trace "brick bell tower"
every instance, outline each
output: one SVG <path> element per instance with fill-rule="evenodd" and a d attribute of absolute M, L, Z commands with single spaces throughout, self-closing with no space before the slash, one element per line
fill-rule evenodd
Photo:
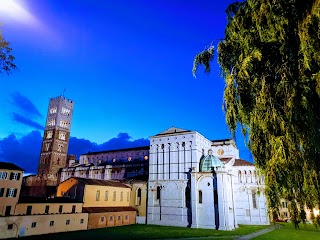
<path fill-rule="evenodd" d="M 40 161 L 39 161 L 37 177 L 42 179 L 42 181 L 45 181 L 45 186 L 56 186 L 57 182 L 57 173 L 59 169 L 65 167 L 67 163 L 67 156 L 70 133 L 74 104 L 72 100 L 68 99 L 63 96 L 58 96 L 50 99 L 49 104 L 46 121 L 40 156 Z"/>

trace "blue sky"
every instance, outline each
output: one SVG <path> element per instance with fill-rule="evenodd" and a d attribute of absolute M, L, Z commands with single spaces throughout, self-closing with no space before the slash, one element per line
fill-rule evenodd
<path fill-rule="evenodd" d="M 212 72 L 208 76 L 199 69 L 196 80 L 191 74 L 193 57 L 211 43 L 215 44 L 223 38 L 226 21 L 225 8 L 234 1 L 228 0 L 215 1 L 209 0 L 164 0 L 160 1 L 140 0 L 120 0 L 116 1 L 100 0 L 0 0 L 0 20 L 4 37 L 11 42 L 18 69 L 9 76 L 1 76 L 0 101 L 0 161 L 16 161 L 17 156 L 31 154 L 29 158 L 23 156 L 22 165 L 38 160 L 43 131 L 49 98 L 61 95 L 65 89 L 65 96 L 75 101 L 75 106 L 71 131 L 73 140 L 69 150 L 75 150 L 77 154 L 96 149 L 132 146 L 147 143 L 148 137 L 156 134 L 172 126 L 198 131 L 209 139 L 230 138 L 230 133 L 225 122 L 225 116 L 222 110 L 224 80 L 220 78 L 220 72 L 216 57 L 212 63 Z M 251 156 L 244 146 L 242 137 L 237 135 L 237 142 L 242 158 L 252 161 Z M 35 141 L 26 153 L 24 142 L 29 142 Z M 20 155 L 12 150 L 17 143 L 22 152 Z M 11 5 L 10 12 L 5 6 L 9 1 Z M 86 147 L 80 147 L 86 141 Z"/>

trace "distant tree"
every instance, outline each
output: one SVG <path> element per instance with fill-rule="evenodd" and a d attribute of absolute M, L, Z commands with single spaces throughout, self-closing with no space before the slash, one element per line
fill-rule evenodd
<path fill-rule="evenodd" d="M 320 0 L 248 0 L 231 4 L 227 9 L 227 25 L 225 31 L 225 37 L 218 45 L 218 60 L 226 83 L 224 93 L 224 109 L 226 113 L 226 121 L 233 134 L 239 125 L 246 139 L 248 146 L 252 153 L 257 167 L 261 169 L 265 177 L 267 201 L 271 212 L 270 216 L 274 216 L 273 212 L 277 212 L 280 202 L 280 198 L 286 198 L 292 202 L 295 216 L 305 205 L 310 209 L 320 205 L 320 77 Z M 203 63 L 206 70 L 210 71 L 210 62 L 214 53 L 212 45 L 195 57 L 193 73 L 195 75 L 198 64 Z M 292 218 L 298 219 L 299 215 Z"/>
<path fill-rule="evenodd" d="M 16 68 L 16 66 L 14 63 L 15 58 L 14 57 L 12 54 L 12 48 L 10 47 L 10 43 L 4 39 L 0 28 L 0 75 L 2 75 L 4 73 L 10 74 L 12 70 Z"/>

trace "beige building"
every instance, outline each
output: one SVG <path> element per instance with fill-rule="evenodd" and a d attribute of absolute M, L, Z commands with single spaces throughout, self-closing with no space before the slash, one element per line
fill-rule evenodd
<path fill-rule="evenodd" d="M 127 207 L 91 207 L 83 208 L 83 212 L 88 213 L 89 213 L 88 225 L 88 229 L 102 228 L 107 227 L 120 226 L 134 224 L 136 223 L 136 209 L 133 208 L 129 206 L 125 206 Z"/>
<path fill-rule="evenodd" d="M 136 223 L 136 209 L 130 206 L 131 192 L 131 187 L 118 181 L 112 180 L 107 180 L 89 179 L 76 177 L 72 177 L 59 184 L 57 191 L 57 196 L 66 196 L 79 201 L 83 201 L 83 212 L 89 213 L 88 229 L 106 227 L 127 225 Z"/>
<path fill-rule="evenodd" d="M 47 199 L 43 197 L 20 197 L 18 202 L 15 207 L 14 216 L 2 217 L 0 219 L 0 238 L 4 238 L 28 236 L 35 235 L 69 231 L 86 230 L 88 223 L 88 213 L 83 213 L 82 210 L 83 203 L 77 201 L 73 199 L 61 197 Z"/>
<path fill-rule="evenodd" d="M 9 216 L 14 214 L 14 209 L 19 197 L 20 192 L 23 173 L 24 170 L 21 168 L 12 163 L 2 162 L 0 162 L 0 216 Z"/>
<path fill-rule="evenodd" d="M 279 216 L 278 221 L 286 221 L 290 220 L 290 201 L 283 199 L 281 199 L 281 204 L 279 208 Z M 319 209 L 320 208 L 309 209 L 306 207 L 304 207 L 304 210 L 306 214 L 306 221 L 308 222 L 312 222 L 312 214 L 313 216 L 314 217 L 316 217 L 320 214 Z"/>

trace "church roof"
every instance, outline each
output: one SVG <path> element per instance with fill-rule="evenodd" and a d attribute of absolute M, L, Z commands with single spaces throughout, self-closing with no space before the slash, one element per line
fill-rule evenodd
<path fill-rule="evenodd" d="M 192 132 L 190 130 L 186 130 L 181 128 L 171 127 L 166 130 L 156 135 L 157 136 L 167 135 L 171 134 L 182 133 Z"/>
<path fill-rule="evenodd" d="M 240 159 L 236 159 L 233 165 L 234 166 L 253 166 L 255 165 L 245 160 Z"/>
<path fill-rule="evenodd" d="M 86 213 L 95 213 L 112 212 L 119 212 L 132 211 L 136 211 L 136 209 L 130 206 L 125 206 L 123 207 L 83 207 L 83 212 Z"/>
<path fill-rule="evenodd" d="M 68 180 L 72 178 L 77 180 L 77 181 L 85 184 L 86 185 L 91 185 L 108 186 L 115 187 L 130 188 L 130 187 L 118 181 L 112 180 L 108 180 L 92 179 L 76 177 L 72 177 L 68 179 Z"/>
<path fill-rule="evenodd" d="M 0 162 L 0 169 L 13 170 L 23 171 L 25 170 L 12 163 L 6 162 Z"/>
<path fill-rule="evenodd" d="M 82 154 L 80 155 L 93 155 L 102 153 L 117 152 L 127 151 L 138 150 L 149 150 L 150 148 L 149 144 L 148 146 L 142 146 L 130 148 L 124 148 L 109 150 L 99 151 L 93 152 L 89 151 L 88 153 Z"/>

